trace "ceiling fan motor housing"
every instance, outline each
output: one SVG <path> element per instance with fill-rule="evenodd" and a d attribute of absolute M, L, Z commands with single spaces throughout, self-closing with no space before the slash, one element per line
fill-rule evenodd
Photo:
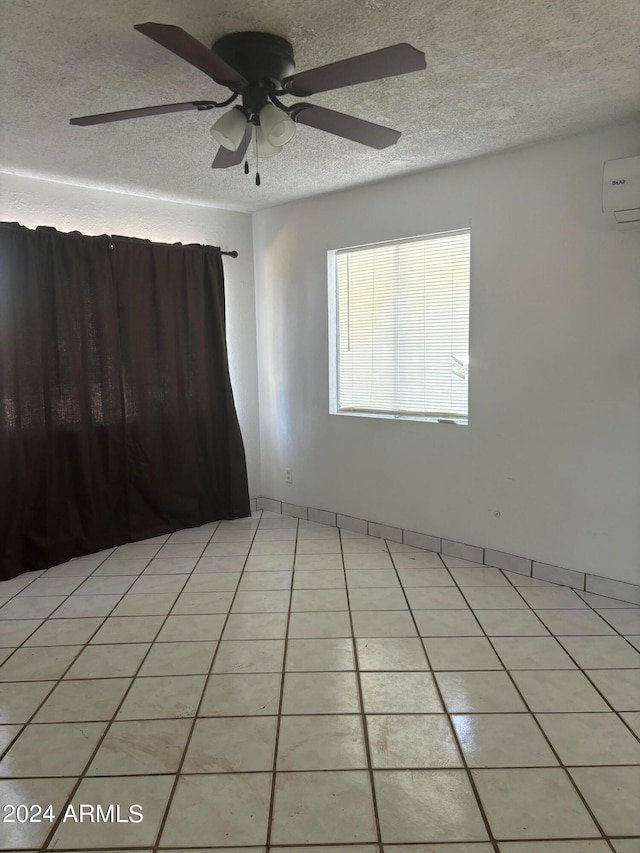
<path fill-rule="evenodd" d="M 282 79 L 293 74 L 295 70 L 294 55 L 292 45 L 285 39 L 279 36 L 263 32 L 248 31 L 225 35 L 214 42 L 211 50 L 240 73 L 252 85 L 268 81 L 280 88 Z"/>

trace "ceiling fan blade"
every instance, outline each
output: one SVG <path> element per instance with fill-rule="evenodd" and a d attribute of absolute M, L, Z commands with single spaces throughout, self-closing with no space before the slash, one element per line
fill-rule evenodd
<path fill-rule="evenodd" d="M 353 116 L 310 104 L 295 104 L 291 109 L 290 116 L 295 121 L 354 141 L 374 148 L 381 149 L 397 143 L 402 132 L 357 118 Z"/>
<path fill-rule="evenodd" d="M 212 168 L 216 169 L 227 168 L 240 164 L 244 157 L 251 139 L 253 125 L 248 124 L 243 138 L 237 150 L 233 151 L 220 146 L 215 158 L 212 164 Z"/>
<path fill-rule="evenodd" d="M 206 74 L 217 82 L 227 86 L 241 87 L 247 84 L 245 78 L 212 51 L 188 33 L 178 26 L 149 22 L 134 25 L 135 29 L 182 58 Z"/>
<path fill-rule="evenodd" d="M 425 69 L 426 62 L 424 53 L 405 43 L 395 45 L 298 73 L 286 78 L 282 82 L 283 89 L 292 94 L 302 97 L 326 91 Z"/>
<path fill-rule="evenodd" d="M 193 101 L 187 102 L 154 106 L 79 117 L 69 119 L 71 125 L 86 126 L 116 121 L 190 110 L 208 110 L 214 107 L 216 103 L 209 101 Z"/>

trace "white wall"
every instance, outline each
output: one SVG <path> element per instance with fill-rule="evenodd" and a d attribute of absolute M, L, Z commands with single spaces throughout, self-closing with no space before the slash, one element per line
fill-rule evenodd
<path fill-rule="evenodd" d="M 250 492 L 254 496 L 260 496 L 260 460 L 252 229 L 250 215 L 208 207 L 184 204 L 0 173 L 0 220 L 17 222 L 32 228 L 41 225 L 52 226 L 62 231 L 78 230 L 86 234 L 118 234 L 166 242 L 201 243 L 219 245 L 226 250 L 238 249 L 239 258 L 224 258 L 227 317 L 227 337 L 232 385 L 246 452 Z"/>
<path fill-rule="evenodd" d="M 639 153 L 640 127 L 633 125 L 540 145 L 270 209 L 254 215 L 263 495 L 501 550 L 582 571 L 639 583 L 640 571 L 640 228 L 616 225 L 601 212 L 602 162 Z M 470 422 L 468 427 L 334 416 L 328 414 L 327 249 L 464 227 L 471 221 L 472 235 Z M 293 469 L 293 485 L 284 483 L 284 467 Z"/>

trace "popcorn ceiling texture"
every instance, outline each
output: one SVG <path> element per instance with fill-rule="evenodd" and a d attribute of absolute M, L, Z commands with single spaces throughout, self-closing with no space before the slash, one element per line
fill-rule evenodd
<path fill-rule="evenodd" d="M 108 0 L 3 0 L 0 170 L 131 193 L 251 211 L 288 201 L 633 119 L 640 100 L 640 74 L 637 63 L 640 11 L 637 0 L 561 0 L 330 0 Z M 426 53 L 427 71 L 316 95 L 311 102 L 400 129 L 403 134 L 398 144 L 380 152 L 303 126 L 282 154 L 263 163 L 261 188 L 238 167 L 224 172 L 209 169 L 216 149 L 208 132 L 214 113 L 180 113 L 86 128 L 68 126 L 72 116 L 195 99 L 221 99 L 227 91 L 132 28 L 134 24 L 151 20 L 179 25 L 208 45 L 226 33 L 249 29 L 269 31 L 291 40 L 299 71 L 405 40 Z"/>

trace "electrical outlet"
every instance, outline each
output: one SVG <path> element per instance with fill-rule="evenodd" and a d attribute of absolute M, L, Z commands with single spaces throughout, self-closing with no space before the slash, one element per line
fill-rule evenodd
<path fill-rule="evenodd" d="M 291 469 L 287 468 L 284 471 L 285 476 L 285 480 L 288 484 L 293 482 L 292 477 L 292 473 Z"/>

